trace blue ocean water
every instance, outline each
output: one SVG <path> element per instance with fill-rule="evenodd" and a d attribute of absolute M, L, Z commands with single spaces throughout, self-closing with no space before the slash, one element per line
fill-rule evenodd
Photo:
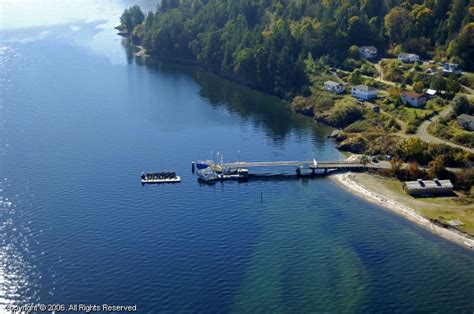
<path fill-rule="evenodd" d="M 0 37 L 1 73 L 0 111 L 1 207 L 0 226 L 0 303 L 3 309 L 9 304 L 41 303 L 137 305 L 141 312 L 316 312 L 374 312 L 378 311 L 469 312 L 474 311 L 474 268 L 472 252 L 448 242 L 385 210 L 349 194 L 328 179 L 257 180 L 245 183 L 229 182 L 209 186 L 198 183 L 191 172 L 191 160 L 223 157 L 227 160 L 280 160 L 339 159 L 340 155 L 326 136 L 331 130 L 292 113 L 286 104 L 277 99 L 224 80 L 198 69 L 159 62 L 144 62 L 131 56 L 113 29 L 123 8 L 131 5 L 133 1 L 75 2 L 66 4 L 53 0 L 38 2 L 3 2 Z M 141 171 L 175 170 L 184 179 L 180 185 L 142 187 L 138 179 Z M 42 13 L 29 17 L 28 25 L 13 16 L 31 11 Z M 152 9 L 154 2 L 142 1 L 141 6 Z"/>

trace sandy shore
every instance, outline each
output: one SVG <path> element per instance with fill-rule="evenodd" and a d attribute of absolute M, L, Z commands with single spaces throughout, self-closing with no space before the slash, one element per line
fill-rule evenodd
<path fill-rule="evenodd" d="M 336 174 L 329 176 L 335 181 L 351 192 L 363 198 L 364 199 L 391 210 L 400 215 L 418 224 L 428 230 L 448 240 L 452 241 L 469 249 L 474 249 L 474 240 L 467 235 L 455 230 L 443 228 L 431 222 L 426 218 L 418 214 L 416 210 L 387 197 L 387 196 L 380 192 L 376 192 L 358 181 L 356 181 L 356 176 L 361 175 L 354 173 L 345 173 L 341 174 Z"/>
<path fill-rule="evenodd" d="M 149 57 L 148 53 L 144 47 L 139 45 L 138 44 L 139 51 L 134 54 L 138 57 Z"/>

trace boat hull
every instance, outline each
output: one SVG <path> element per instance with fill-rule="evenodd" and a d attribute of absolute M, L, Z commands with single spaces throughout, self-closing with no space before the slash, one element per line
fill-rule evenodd
<path fill-rule="evenodd" d="M 144 184 L 161 184 L 176 183 L 180 183 L 181 181 L 181 180 L 180 176 L 176 176 L 175 178 L 167 179 L 141 179 L 141 183 Z"/>

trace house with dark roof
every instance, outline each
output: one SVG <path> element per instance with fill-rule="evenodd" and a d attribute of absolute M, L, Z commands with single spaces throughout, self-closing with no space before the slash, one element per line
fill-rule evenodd
<path fill-rule="evenodd" d="M 414 107 L 418 108 L 423 106 L 426 102 L 426 97 L 422 95 L 415 92 L 408 91 L 404 91 L 401 95 L 401 100 L 402 100 L 404 104 Z"/>
<path fill-rule="evenodd" d="M 356 86 L 352 86 L 351 93 L 352 97 L 362 100 L 370 100 L 376 98 L 378 94 L 378 90 L 372 87 L 365 85 L 360 85 Z"/>
<path fill-rule="evenodd" d="M 462 114 L 457 117 L 458 124 L 465 129 L 470 131 L 474 131 L 474 116 L 466 114 Z"/>

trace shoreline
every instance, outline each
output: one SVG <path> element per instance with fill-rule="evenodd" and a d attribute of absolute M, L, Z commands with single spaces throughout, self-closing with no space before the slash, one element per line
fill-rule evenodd
<path fill-rule="evenodd" d="M 187 66 L 191 66 L 199 68 L 207 72 L 226 80 L 240 84 L 246 87 L 255 91 L 263 93 L 270 96 L 278 98 L 282 101 L 286 102 L 290 105 L 293 98 L 284 97 L 284 96 L 264 90 L 244 80 L 215 71 L 196 61 L 180 58 L 173 58 L 153 55 L 149 54 L 147 50 L 143 46 L 132 43 L 130 39 L 126 35 L 122 35 L 119 33 L 118 35 L 125 37 L 133 47 L 139 49 L 132 54 L 136 57 L 148 58 L 161 61 L 183 65 Z M 294 112 L 306 117 L 308 116 L 293 110 Z M 316 122 L 313 116 L 312 119 Z M 334 127 L 330 125 L 324 124 L 332 127 Z"/>
<path fill-rule="evenodd" d="M 379 192 L 372 191 L 368 188 L 354 179 L 356 175 L 355 173 L 342 173 L 337 174 L 333 174 L 328 177 L 345 189 L 355 195 L 365 200 L 388 209 L 397 214 L 413 222 L 437 235 L 442 237 L 463 247 L 470 250 L 474 250 L 474 239 L 458 231 L 441 227 L 433 223 L 428 219 L 417 213 L 416 210 L 391 199 L 383 194 Z"/>

